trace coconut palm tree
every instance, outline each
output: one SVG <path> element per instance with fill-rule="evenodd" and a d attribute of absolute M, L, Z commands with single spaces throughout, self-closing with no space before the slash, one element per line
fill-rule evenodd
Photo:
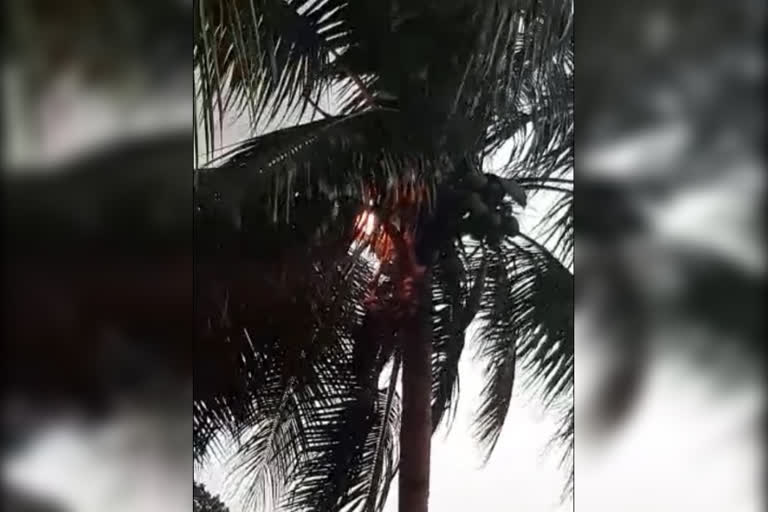
<path fill-rule="evenodd" d="M 427 511 L 431 436 L 439 424 L 449 423 L 458 395 L 458 368 L 470 322 L 478 321 L 477 334 L 469 340 L 486 363 L 486 379 L 474 434 L 489 456 L 504 423 L 518 366 L 528 366 L 547 405 L 566 404 L 561 435 L 566 446 L 573 436 L 573 411 L 568 401 L 573 377 L 572 173 L 573 165 L 573 67 L 572 2 L 457 0 L 449 2 L 232 0 L 196 2 L 195 50 L 196 102 L 208 163 L 195 173 L 195 281 L 196 331 L 194 450 L 198 463 L 221 450 L 226 435 L 236 439 L 235 475 L 245 490 L 245 506 L 266 502 L 291 510 L 382 510 L 394 474 L 399 471 L 399 510 Z M 244 115 L 261 134 L 232 148 L 216 147 L 217 132 L 226 115 Z M 533 193 L 556 194 L 557 200 L 541 214 L 542 239 L 521 232 L 517 218 Z M 512 149 L 505 166 L 489 170 L 489 159 L 503 147 Z M 329 95 L 332 109 L 322 106 Z"/>

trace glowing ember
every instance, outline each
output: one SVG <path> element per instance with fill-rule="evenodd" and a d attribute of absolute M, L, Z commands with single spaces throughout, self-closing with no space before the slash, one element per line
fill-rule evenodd
<path fill-rule="evenodd" d="M 362 244 L 367 245 L 372 257 L 378 261 L 386 261 L 391 255 L 391 251 L 393 247 L 390 239 L 381 228 L 378 218 L 371 210 L 364 210 L 358 214 L 355 224 L 356 237 L 352 245 Z"/>
<path fill-rule="evenodd" d="M 375 214 L 371 213 L 370 212 L 367 216 L 366 225 L 365 223 L 364 231 L 366 235 L 370 235 L 373 233 L 376 226 L 376 219 Z"/>
<path fill-rule="evenodd" d="M 373 234 L 376 228 L 377 222 L 376 216 L 373 212 L 365 210 L 359 214 L 356 223 L 356 227 L 360 235 L 369 236 Z"/>

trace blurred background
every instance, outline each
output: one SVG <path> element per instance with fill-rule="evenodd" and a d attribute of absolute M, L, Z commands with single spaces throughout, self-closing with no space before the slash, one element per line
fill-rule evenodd
<path fill-rule="evenodd" d="M 762 47 L 766 2 L 743 0 L 731 2 L 656 1 L 612 2 L 601 0 L 579 4 L 576 20 L 577 61 L 576 100 L 577 123 L 576 266 L 577 286 L 576 345 L 576 508 L 591 511 L 751 511 L 762 510 L 762 456 L 758 436 L 764 421 L 764 390 L 762 384 L 764 258 L 760 209 L 764 189 L 763 156 L 765 106 L 761 89 L 765 71 Z"/>
<path fill-rule="evenodd" d="M 3 278 L 4 301 L 2 443 L 3 511 L 187 511 L 192 509 L 190 318 L 192 310 L 191 245 L 192 92 L 191 63 L 192 1 L 183 0 L 76 0 L 68 2 L 12 0 L 2 6 L 7 50 L 3 56 Z"/>
<path fill-rule="evenodd" d="M 10 0 L 3 7 L 8 49 L 3 58 L 4 375 L 7 385 L 2 409 L 4 506 L 7 510 L 134 511 L 191 510 L 192 484 L 189 338 L 191 331 L 191 174 L 192 158 L 191 1 Z M 577 345 L 576 510 L 749 511 L 761 509 L 762 454 L 758 437 L 764 422 L 762 291 L 765 277 L 760 208 L 764 185 L 764 58 L 762 46 L 766 3 L 756 0 L 724 2 L 687 0 L 616 2 L 596 0 L 577 6 Z"/>

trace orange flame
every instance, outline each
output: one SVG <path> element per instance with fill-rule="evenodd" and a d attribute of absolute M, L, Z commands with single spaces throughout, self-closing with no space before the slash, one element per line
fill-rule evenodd
<path fill-rule="evenodd" d="M 422 207 L 428 203 L 429 193 L 425 184 L 409 181 L 396 184 L 383 193 L 378 192 L 374 187 L 368 187 L 363 196 L 364 207 L 357 216 L 355 223 L 355 242 L 360 243 L 369 243 L 372 250 L 380 261 L 388 261 L 394 254 L 394 243 L 381 225 L 380 221 L 371 208 L 375 203 L 386 205 L 387 209 L 392 212 L 390 221 L 398 224 L 409 223 L 407 219 L 417 218 Z"/>
<path fill-rule="evenodd" d="M 389 237 L 381 226 L 375 213 L 370 210 L 366 209 L 358 214 L 355 224 L 355 241 L 358 243 L 369 243 L 371 249 L 380 261 L 385 261 L 390 257 L 393 246 L 392 242 Z"/>

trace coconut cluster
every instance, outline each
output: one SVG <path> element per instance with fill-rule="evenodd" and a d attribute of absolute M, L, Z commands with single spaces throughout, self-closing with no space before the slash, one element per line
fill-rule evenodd
<path fill-rule="evenodd" d="M 519 223 L 513 214 L 512 203 L 516 203 L 524 207 L 527 203 L 527 197 L 525 191 L 515 180 L 501 177 L 488 173 L 483 174 L 474 172 L 466 174 L 459 183 L 456 189 L 459 194 L 460 215 L 459 232 L 487 242 L 491 246 L 497 246 L 504 237 L 519 235 Z M 508 196 L 513 201 L 508 201 Z"/>

